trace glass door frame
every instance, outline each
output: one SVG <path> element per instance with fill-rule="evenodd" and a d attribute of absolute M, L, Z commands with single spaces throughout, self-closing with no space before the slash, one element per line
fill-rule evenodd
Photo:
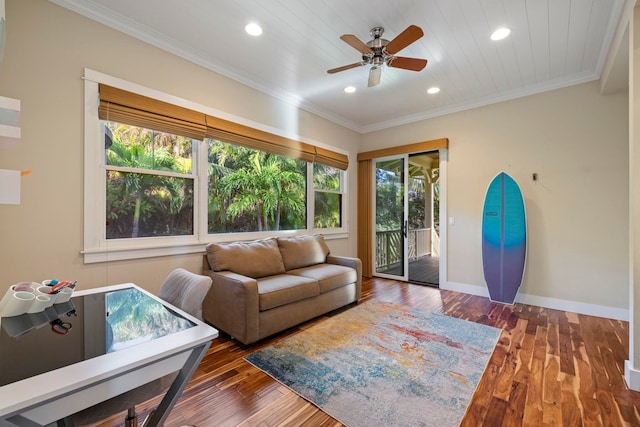
<path fill-rule="evenodd" d="M 372 218 L 371 220 L 373 225 L 371 238 L 373 243 L 372 254 L 373 267 L 372 272 L 373 276 L 399 280 L 407 282 L 409 274 L 409 259 L 408 255 L 409 247 L 407 235 L 408 231 L 408 200 L 409 154 L 400 154 L 391 156 L 376 158 L 372 160 Z M 402 160 L 403 192 L 403 198 L 402 215 L 400 235 L 402 242 L 402 255 L 401 259 L 402 269 L 401 274 L 382 273 L 377 271 L 378 247 L 377 240 L 377 164 L 380 162 L 392 161 L 391 160 Z"/>

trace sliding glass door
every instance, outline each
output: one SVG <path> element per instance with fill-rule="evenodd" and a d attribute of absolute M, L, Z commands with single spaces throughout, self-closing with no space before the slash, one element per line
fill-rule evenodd
<path fill-rule="evenodd" d="M 408 281 L 408 259 L 406 255 L 408 250 L 407 237 L 408 213 L 408 200 L 406 193 L 408 182 L 407 164 L 408 160 L 408 155 L 392 156 L 374 160 L 374 207 L 375 205 L 373 223 L 375 224 L 373 240 L 374 244 L 374 275 L 382 277 L 386 277 L 401 280 Z"/>

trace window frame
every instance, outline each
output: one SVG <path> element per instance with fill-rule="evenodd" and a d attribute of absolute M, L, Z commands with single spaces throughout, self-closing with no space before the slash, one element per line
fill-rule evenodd
<path fill-rule="evenodd" d="M 103 192 L 106 192 L 106 174 L 110 171 L 125 173 L 132 173 L 142 175 L 162 176 L 183 179 L 191 180 L 193 187 L 193 234 L 189 235 L 179 235 L 182 237 L 188 237 L 197 236 L 199 232 L 198 228 L 196 208 L 200 203 L 200 194 L 197 190 L 197 186 L 199 174 L 198 162 L 197 161 L 200 141 L 195 139 L 191 139 L 191 173 L 184 173 L 173 171 L 165 171 L 152 168 L 150 169 L 111 165 L 106 163 L 106 158 L 103 158 L 105 173 L 105 188 Z M 178 237 L 178 235 L 128 238 L 118 238 L 106 239 L 106 228 L 105 226 L 104 240 L 110 244 L 117 244 L 121 242 L 125 245 L 129 245 L 131 241 L 137 241 L 140 239 L 153 239 L 154 243 L 163 237 Z M 106 224 L 107 219 L 106 210 L 107 206 L 106 197 L 103 200 L 104 205 L 102 213 L 104 217 L 104 221 L 100 223 Z M 102 136 L 105 128 L 101 121 L 100 126 Z"/>
<path fill-rule="evenodd" d="M 312 187 L 310 195 L 308 197 L 308 205 L 311 205 L 310 217 L 308 221 L 311 222 L 312 228 L 317 234 L 326 230 L 338 230 L 343 229 L 346 220 L 345 216 L 346 186 L 346 171 L 338 169 L 340 176 L 340 188 L 336 190 L 316 189 L 314 183 L 314 163 L 308 163 L 308 174 L 311 174 L 310 182 Z M 315 227 L 315 194 L 318 193 L 339 194 L 341 197 L 341 221 L 342 227 L 334 228 L 319 228 Z"/>
<path fill-rule="evenodd" d="M 301 235 L 322 233 L 327 239 L 348 237 L 347 171 L 341 169 L 342 197 L 342 228 L 316 229 L 314 218 L 313 162 L 307 162 L 307 218 L 306 229 L 296 230 L 208 234 L 207 221 L 207 204 L 199 201 L 208 201 L 207 186 L 207 145 L 204 141 L 193 140 L 192 163 L 194 186 L 194 235 L 143 237 L 132 239 L 106 239 L 106 168 L 104 150 L 104 129 L 98 116 L 99 102 L 99 84 L 104 84 L 186 108 L 199 111 L 257 129 L 257 131 L 275 133 L 273 129 L 211 108 L 90 69 L 84 69 L 84 76 L 84 225 L 83 254 L 85 264 L 183 254 L 202 253 L 208 243 L 238 240 L 250 240 L 282 235 Z M 324 147 L 315 141 L 303 141 L 318 147 Z M 281 135 L 286 138 L 294 138 L 303 142 L 299 136 Z M 345 154 L 344 150 L 336 150 L 334 147 L 330 149 Z"/>
<path fill-rule="evenodd" d="M 304 162 L 305 174 L 305 186 L 304 190 L 305 206 L 305 229 L 292 230 L 288 229 L 276 230 L 242 232 L 222 233 L 209 233 L 209 227 L 208 206 L 203 203 L 205 217 L 204 226 L 208 236 L 227 236 L 231 235 L 238 236 L 243 236 L 249 234 L 259 233 L 258 239 L 262 235 L 269 235 L 275 233 L 287 234 L 309 230 L 309 208 L 308 201 L 310 192 L 309 187 L 311 184 L 309 180 L 309 165 L 313 166 L 313 162 L 305 161 L 301 159 L 296 159 L 280 154 L 269 153 L 270 154 L 291 159 L 298 161 Z M 204 147 L 202 155 L 205 157 L 204 170 L 208 171 L 210 166 L 208 163 L 209 151 L 208 153 L 209 145 L 208 140 L 213 140 L 207 137 L 202 143 Z M 268 153 L 266 151 L 251 147 L 243 146 L 234 143 L 223 139 L 215 139 L 220 142 L 236 147 L 243 147 L 250 150 L 262 153 Z M 204 187 L 209 188 L 209 176 L 202 177 L 207 180 Z M 206 200 L 209 200 L 209 194 L 206 192 Z"/>

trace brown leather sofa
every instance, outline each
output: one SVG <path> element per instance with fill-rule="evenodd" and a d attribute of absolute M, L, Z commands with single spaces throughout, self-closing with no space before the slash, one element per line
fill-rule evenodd
<path fill-rule="evenodd" d="M 362 272 L 361 261 L 357 258 L 332 255 L 322 235 L 282 237 L 251 241 L 224 243 L 214 243 L 207 245 L 203 263 L 203 273 L 212 278 L 212 285 L 203 302 L 203 316 L 205 320 L 244 344 L 249 344 L 338 308 L 357 301 L 361 298 Z"/>

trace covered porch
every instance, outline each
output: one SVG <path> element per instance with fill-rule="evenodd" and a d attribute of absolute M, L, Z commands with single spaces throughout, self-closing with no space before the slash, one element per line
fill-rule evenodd
<path fill-rule="evenodd" d="M 439 286 L 439 252 L 440 248 L 439 231 L 439 151 L 431 151 L 407 156 L 406 164 L 401 158 L 376 161 L 376 223 L 375 246 L 375 273 L 383 275 L 405 276 L 411 282 L 428 284 Z M 403 274 L 403 263 L 405 259 L 409 261 L 407 275 Z M 407 239 L 407 250 L 404 245 Z M 404 211 L 406 205 L 408 212 Z"/>
<path fill-rule="evenodd" d="M 434 248 L 439 248 L 439 241 L 437 233 L 431 228 L 409 230 L 407 238 L 409 242 L 409 259 L 408 280 L 414 283 L 425 284 L 439 286 L 439 252 Z M 376 271 L 383 274 L 402 275 L 401 255 L 398 249 L 401 237 L 401 230 L 394 231 L 380 232 L 376 233 L 377 248 L 376 253 Z"/>

